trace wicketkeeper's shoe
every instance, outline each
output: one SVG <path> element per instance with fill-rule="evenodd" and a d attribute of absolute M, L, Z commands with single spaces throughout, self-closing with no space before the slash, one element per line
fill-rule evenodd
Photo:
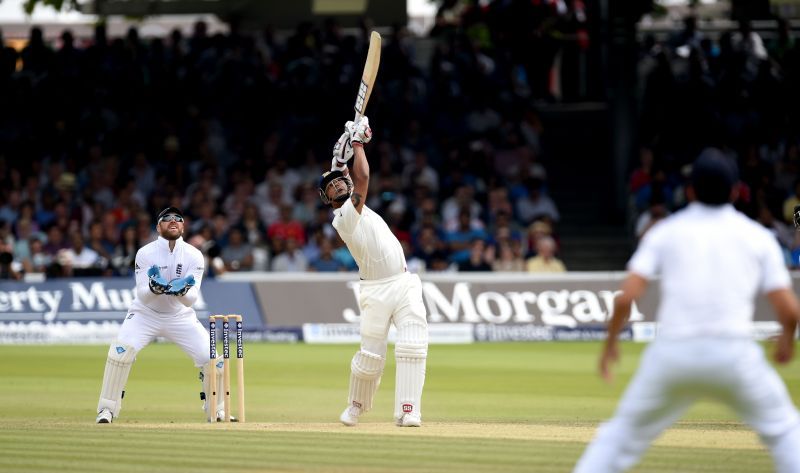
<path fill-rule="evenodd" d="M 400 418 L 396 420 L 396 425 L 400 427 L 420 427 L 422 423 L 421 417 L 408 414 L 403 414 Z"/>
<path fill-rule="evenodd" d="M 96 419 L 96 423 L 100 424 L 105 423 L 112 423 L 113 419 L 113 416 L 111 412 L 108 408 L 103 408 L 98 414 Z"/>
<path fill-rule="evenodd" d="M 218 409 L 216 415 L 216 421 L 219 422 L 223 422 L 225 418 L 225 416 L 224 409 Z M 229 419 L 230 422 L 238 422 L 237 418 L 231 415 Z"/>
<path fill-rule="evenodd" d="M 340 417 L 340 421 L 347 426 L 356 426 L 358 423 L 358 418 L 362 412 L 361 408 L 354 406 L 348 406 L 343 412 Z"/>

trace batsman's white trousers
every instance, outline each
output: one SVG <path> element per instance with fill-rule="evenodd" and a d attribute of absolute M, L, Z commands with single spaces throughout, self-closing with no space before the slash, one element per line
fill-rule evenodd
<path fill-rule="evenodd" d="M 418 275 L 405 272 L 398 275 L 378 280 L 364 280 L 360 281 L 359 304 L 361 310 L 360 331 L 362 338 L 386 340 L 391 323 L 398 327 L 410 321 L 415 321 L 427 327 L 426 309 L 423 302 L 421 281 Z M 375 353 L 385 357 L 386 351 L 385 345 L 382 353 Z"/>
<path fill-rule="evenodd" d="M 767 361 L 760 345 L 748 339 L 698 339 L 681 340 L 656 340 L 645 350 L 639 368 L 623 396 L 613 418 L 599 427 L 596 436 L 579 461 L 574 471 L 578 473 L 622 472 L 634 466 L 654 439 L 680 417 L 699 398 L 715 399 L 728 405 L 749 425 L 757 432 L 772 454 L 777 471 L 781 473 L 800 473 L 800 418 L 783 382 Z"/>
<path fill-rule="evenodd" d="M 123 323 L 117 338 L 121 342 L 134 347 L 139 352 L 158 337 L 163 337 L 173 342 L 192 358 L 196 367 L 201 367 L 210 360 L 210 346 L 209 333 L 193 312 L 180 315 L 157 315 L 133 311 L 129 311 Z"/>

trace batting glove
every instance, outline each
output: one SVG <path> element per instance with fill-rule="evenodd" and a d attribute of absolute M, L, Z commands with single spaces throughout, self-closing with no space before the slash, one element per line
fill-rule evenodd
<path fill-rule="evenodd" d="M 345 131 L 340 137 L 333 148 L 333 156 L 331 162 L 331 170 L 343 171 L 346 169 L 348 161 L 353 158 L 354 153 L 350 139 L 350 135 L 348 131 Z"/>
<path fill-rule="evenodd" d="M 159 267 L 156 265 L 154 265 L 149 268 L 147 273 L 149 277 L 149 287 L 151 292 L 158 295 L 163 294 L 170 289 L 170 285 L 161 275 Z"/>
<path fill-rule="evenodd" d="M 169 283 L 170 287 L 169 291 L 165 294 L 176 296 L 184 296 L 195 284 L 195 280 L 193 275 L 190 275 L 184 278 L 175 279 Z"/>
<path fill-rule="evenodd" d="M 367 116 L 362 116 L 357 122 L 347 121 L 346 128 L 350 134 L 350 141 L 354 144 L 366 144 L 372 139 L 372 133 Z"/>

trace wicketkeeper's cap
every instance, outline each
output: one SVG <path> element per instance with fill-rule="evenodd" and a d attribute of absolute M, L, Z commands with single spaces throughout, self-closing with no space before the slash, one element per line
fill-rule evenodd
<path fill-rule="evenodd" d="M 706 148 L 693 163 L 690 179 L 697 198 L 700 202 L 711 205 L 721 205 L 729 202 L 733 186 L 739 181 L 738 170 L 735 162 L 716 148 Z"/>
<path fill-rule="evenodd" d="M 170 206 L 162 210 L 157 216 L 157 222 L 160 221 L 163 216 L 170 214 L 179 215 L 177 216 L 183 217 L 181 210 L 175 207 Z"/>

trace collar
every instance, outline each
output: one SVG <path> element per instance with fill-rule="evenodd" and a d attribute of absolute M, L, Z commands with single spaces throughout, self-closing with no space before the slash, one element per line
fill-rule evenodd
<path fill-rule="evenodd" d="M 726 213 L 735 211 L 734 206 L 730 203 L 719 205 L 710 205 L 699 202 L 691 202 L 688 207 L 690 209 L 694 212 L 703 213 Z"/>
<path fill-rule="evenodd" d="M 158 247 L 167 251 L 170 251 L 169 244 L 169 240 L 166 239 L 159 235 L 156 241 L 157 241 L 157 245 Z M 175 242 L 175 249 L 177 249 L 183 242 L 183 238 L 179 237 Z"/>

